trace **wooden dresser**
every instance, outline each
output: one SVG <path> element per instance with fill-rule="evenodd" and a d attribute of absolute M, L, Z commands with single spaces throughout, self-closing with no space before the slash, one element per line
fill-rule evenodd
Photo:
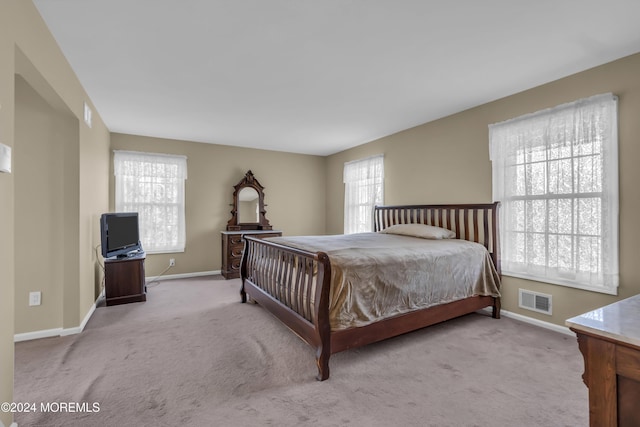
<path fill-rule="evenodd" d="M 589 404 L 590 426 L 609 427 L 618 426 L 623 427 L 640 425 L 640 294 L 567 320 L 566 325 L 577 334 L 579 348 L 584 358 L 585 369 L 582 377 L 589 390 Z"/>
<path fill-rule="evenodd" d="M 261 238 L 282 236 L 282 232 L 277 230 L 241 230 L 237 231 L 221 231 L 222 243 L 222 263 L 221 274 L 227 279 L 237 278 L 240 277 L 240 265 L 244 243 L 243 236 L 247 235 L 249 236 Z"/>

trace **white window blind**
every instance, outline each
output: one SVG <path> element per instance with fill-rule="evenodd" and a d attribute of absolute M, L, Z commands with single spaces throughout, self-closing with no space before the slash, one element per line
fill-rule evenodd
<path fill-rule="evenodd" d="M 183 252 L 185 248 L 185 200 L 184 191 L 187 174 L 186 156 L 181 156 L 123 151 L 114 151 L 115 194 L 115 207 L 117 212 L 139 212 L 140 239 L 144 250 L 149 253 L 176 252 Z"/>
<path fill-rule="evenodd" d="M 618 255 L 618 165 L 617 98 L 611 94 L 598 95 L 489 126 L 490 147 L 493 175 L 493 199 L 501 202 L 501 253 L 503 274 L 607 293 L 616 294 L 619 280 Z"/>
<path fill-rule="evenodd" d="M 381 154 L 370 157 L 345 163 L 343 176 L 345 185 L 344 233 L 347 234 L 373 231 L 373 209 L 375 205 L 383 203 L 384 158 Z"/>

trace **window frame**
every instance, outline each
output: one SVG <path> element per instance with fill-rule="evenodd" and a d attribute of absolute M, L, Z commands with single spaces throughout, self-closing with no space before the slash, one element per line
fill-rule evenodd
<path fill-rule="evenodd" d="M 136 211 L 139 215 L 140 240 L 146 253 L 150 254 L 173 253 L 180 253 L 185 251 L 186 241 L 186 224 L 185 183 L 187 176 L 187 156 L 144 152 L 114 150 L 115 200 L 115 208 L 116 212 Z M 166 223 L 167 216 L 162 216 L 161 228 L 173 228 L 175 233 L 168 245 L 159 245 L 149 241 L 149 235 L 158 235 L 157 227 L 152 228 L 150 219 L 151 211 L 159 211 L 167 208 L 176 211 L 175 217 L 170 223 Z M 160 187 L 167 200 L 125 200 L 124 185 L 140 185 L 138 194 L 144 196 L 150 193 L 149 188 L 156 190 Z M 148 173 L 155 170 L 153 165 L 170 168 L 171 174 L 156 176 Z M 125 162 L 138 162 L 136 172 L 127 172 L 124 166 Z M 142 168 L 142 163 L 149 167 Z M 145 171 L 140 174 L 141 168 Z M 168 192 L 172 196 L 166 196 Z"/>
<path fill-rule="evenodd" d="M 502 275 L 509 276 L 608 294 L 616 295 L 619 284 L 619 255 L 618 128 L 617 97 L 609 93 L 590 97 L 488 126 L 493 180 L 493 199 L 501 202 L 500 217 L 503 241 L 501 245 Z M 580 228 L 579 215 L 583 206 L 578 205 L 580 200 L 599 200 L 591 205 L 599 208 L 600 218 L 595 222 L 597 232 L 587 236 Z M 567 226 L 550 227 L 551 202 L 556 200 L 556 209 L 560 214 L 560 201 L 566 204 L 567 199 L 571 204 L 570 232 L 566 232 Z M 599 241 L 595 251 L 598 255 L 591 261 L 589 269 L 579 269 L 579 246 L 590 239 Z M 575 114 L 575 133 L 568 132 L 575 139 L 563 140 L 554 133 L 554 120 L 562 120 L 571 114 Z M 544 191 L 533 194 L 526 193 L 536 186 L 528 186 L 527 171 L 532 170 L 534 162 L 542 165 L 544 180 Z M 571 240 L 571 252 L 569 269 L 548 254 L 561 252 L 551 241 Z M 565 184 L 570 181 L 571 191 L 553 185 L 553 178 L 554 164 L 569 160 L 571 177 L 561 177 L 556 183 Z M 526 239 L 544 239 L 544 262 L 532 262 L 531 252 L 536 252 Z M 602 164 L 602 173 L 581 174 L 580 166 L 588 157 L 596 167 Z M 527 214 L 527 203 L 532 206 L 536 201 L 544 205 L 544 219 L 540 219 L 541 215 Z M 591 178 L 592 192 L 580 188 L 581 176 Z M 524 215 L 515 215 L 511 209 L 514 204 L 522 202 Z M 597 117 L 598 122 L 587 120 L 589 132 L 583 132 L 584 117 Z M 569 147 L 570 155 L 561 157 L 559 148 Z M 593 151 L 585 155 L 581 150 L 590 143 Z M 519 166 L 522 170 L 520 174 L 507 172 L 508 168 L 515 171 Z M 515 245 L 515 236 L 521 234 L 520 246 Z M 524 248 L 524 254 L 515 255 L 516 248 Z M 510 230 L 515 220 L 519 225 Z M 600 115 L 588 115 L 595 110 Z M 539 224 L 545 224 L 542 232 Z"/>
<path fill-rule="evenodd" d="M 343 181 L 345 185 L 344 208 L 344 234 L 348 234 L 373 231 L 374 206 L 384 203 L 384 155 L 380 154 L 344 163 L 343 174 Z M 362 219 L 362 211 L 368 211 L 368 215 Z M 356 228 L 352 227 L 357 221 L 361 225 Z"/>

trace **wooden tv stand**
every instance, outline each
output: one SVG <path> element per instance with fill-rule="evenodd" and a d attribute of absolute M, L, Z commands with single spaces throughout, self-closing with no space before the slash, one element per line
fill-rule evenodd
<path fill-rule="evenodd" d="M 105 298 L 107 306 L 136 302 L 141 302 L 146 301 L 146 289 L 144 265 L 145 252 L 134 256 L 123 258 L 109 258 L 104 260 L 105 266 Z"/>

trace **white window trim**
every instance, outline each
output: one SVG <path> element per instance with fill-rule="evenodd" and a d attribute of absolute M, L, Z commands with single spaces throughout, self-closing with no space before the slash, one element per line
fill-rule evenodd
<path fill-rule="evenodd" d="M 128 209 L 123 208 L 124 202 L 120 193 L 120 187 L 123 183 L 118 176 L 120 172 L 118 167 L 119 157 L 124 156 L 132 157 L 137 156 L 149 159 L 149 160 L 167 158 L 181 165 L 181 175 L 176 177 L 176 179 L 182 179 L 181 187 L 178 189 L 179 195 L 179 199 L 178 205 L 182 207 L 178 214 L 177 222 L 178 226 L 178 239 L 175 245 L 171 247 L 151 249 L 147 248 L 142 240 L 143 248 L 147 254 L 176 253 L 184 253 L 186 244 L 186 223 L 185 218 L 186 214 L 185 193 L 185 181 L 187 177 L 187 167 L 186 165 L 187 157 L 182 155 L 175 155 L 159 153 L 139 152 L 134 151 L 114 150 L 114 171 L 116 187 L 115 194 L 115 207 L 116 211 L 123 211 Z M 140 223 L 141 240 L 143 239 L 144 217 L 144 213 L 139 212 Z"/>
<path fill-rule="evenodd" d="M 367 220 L 370 226 L 370 231 L 373 231 L 374 205 L 384 203 L 384 155 L 380 154 L 344 163 L 343 172 L 343 181 L 345 185 L 344 214 L 344 227 L 343 232 L 346 234 L 360 232 L 364 232 L 361 230 L 355 230 L 351 228 L 354 213 L 349 208 L 357 204 L 352 199 L 361 193 L 357 192 L 353 194 L 351 186 L 356 182 L 363 180 L 363 173 L 366 173 L 368 179 L 372 179 L 378 181 L 380 196 L 377 200 L 371 193 L 365 203 L 357 203 L 358 206 L 365 205 L 370 205 L 370 215 Z M 371 165 L 378 161 L 380 162 L 381 170 L 377 171 L 371 169 Z M 379 175 L 375 174 L 379 171 Z"/>
<path fill-rule="evenodd" d="M 502 162 L 503 146 L 498 144 L 493 134 L 496 128 L 507 125 L 550 114 L 569 108 L 575 108 L 581 105 L 613 101 L 611 130 L 609 136 L 610 144 L 603 149 L 604 168 L 615 173 L 610 173 L 608 185 L 602 189 L 603 198 L 609 200 L 608 207 L 609 213 L 607 222 L 610 226 L 606 232 L 603 227 L 602 234 L 608 237 L 603 237 L 609 246 L 601 249 L 602 254 L 606 249 L 611 265 L 611 271 L 603 272 L 604 276 L 609 277 L 609 283 L 605 282 L 600 285 L 595 285 L 573 280 L 564 280 L 560 277 L 550 277 L 518 271 L 509 271 L 508 263 L 503 263 L 503 276 L 507 276 L 548 283 L 606 294 L 616 295 L 619 284 L 619 206 L 618 183 L 618 146 L 617 123 L 617 98 L 610 93 L 592 97 L 523 116 L 503 122 L 490 125 L 490 152 L 493 165 L 493 187 L 494 201 L 504 197 L 504 181 L 498 174 L 505 165 L 496 166 L 496 162 Z M 505 218 L 507 213 L 504 208 L 500 210 L 502 224 L 506 224 Z M 502 245 L 502 260 L 509 259 L 505 251 L 507 245 Z M 531 197 L 537 200 L 545 198 L 541 197 Z M 579 193 L 569 193 L 573 196 Z M 527 199 L 526 195 L 520 199 Z"/>

